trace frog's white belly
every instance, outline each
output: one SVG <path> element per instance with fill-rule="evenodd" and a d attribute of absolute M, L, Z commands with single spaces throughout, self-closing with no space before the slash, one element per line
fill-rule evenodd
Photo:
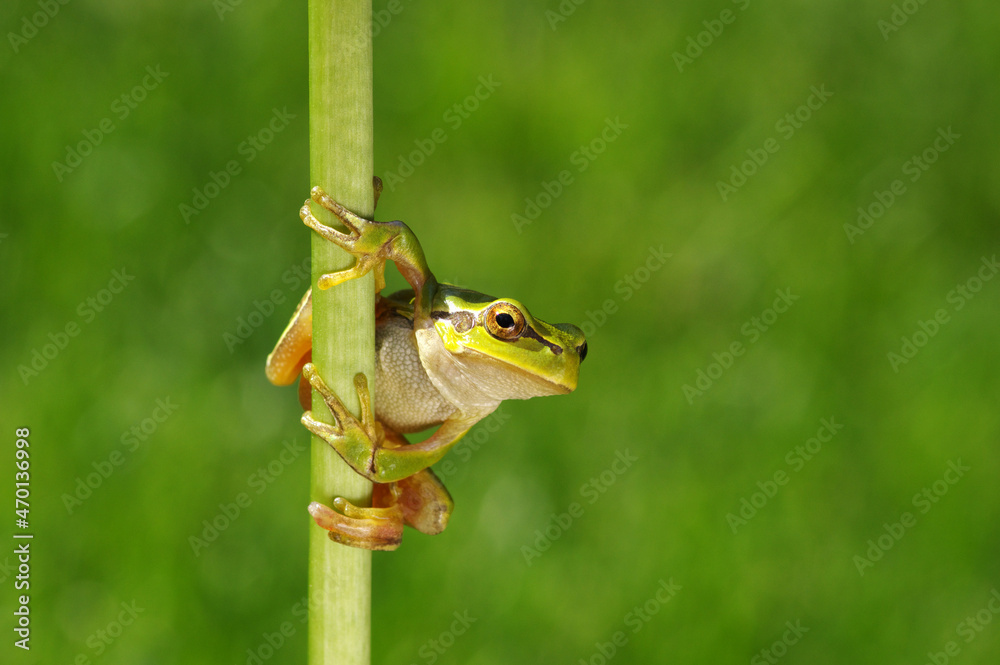
<path fill-rule="evenodd" d="M 377 420 L 385 426 L 400 433 L 420 431 L 444 421 L 457 410 L 454 405 L 445 400 L 430 380 L 420 361 L 411 322 L 402 316 L 393 316 L 376 327 L 376 349 L 375 408 Z"/>

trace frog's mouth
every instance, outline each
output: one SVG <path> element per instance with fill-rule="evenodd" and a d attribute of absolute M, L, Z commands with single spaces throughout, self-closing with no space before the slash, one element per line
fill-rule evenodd
<path fill-rule="evenodd" d="M 573 361 L 563 353 L 565 349 L 559 347 L 559 353 L 552 352 L 549 363 L 541 364 L 538 372 L 528 370 L 471 349 L 466 349 L 462 354 L 453 356 L 453 360 L 463 367 L 464 378 L 480 387 L 487 393 L 499 400 L 508 399 L 528 399 L 532 397 L 571 393 L 577 386 L 579 371 L 579 363 Z"/>

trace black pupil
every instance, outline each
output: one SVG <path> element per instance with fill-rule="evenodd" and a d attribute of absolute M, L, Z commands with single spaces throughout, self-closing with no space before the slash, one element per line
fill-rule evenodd
<path fill-rule="evenodd" d="M 514 319 L 510 314 L 506 313 L 501 313 L 496 316 L 496 321 L 499 326 L 503 328 L 510 328 L 514 326 Z"/>

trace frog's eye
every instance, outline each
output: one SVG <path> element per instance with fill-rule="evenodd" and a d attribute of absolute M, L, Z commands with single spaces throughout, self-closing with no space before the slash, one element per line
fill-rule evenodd
<path fill-rule="evenodd" d="M 512 340 L 518 338 L 525 329 L 525 318 L 521 311 L 513 305 L 505 302 L 497 302 L 486 311 L 484 319 L 487 331 L 494 337 L 501 340 Z"/>

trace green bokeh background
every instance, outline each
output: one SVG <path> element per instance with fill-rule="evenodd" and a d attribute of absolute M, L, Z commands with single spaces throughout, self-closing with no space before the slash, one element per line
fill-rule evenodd
<path fill-rule="evenodd" d="M 584 3 L 552 28 L 559 2 L 405 2 L 375 36 L 375 156 L 383 178 L 438 127 L 448 139 L 381 199 L 378 218 L 408 221 L 440 279 L 522 300 L 544 320 L 589 323 L 590 352 L 574 395 L 505 404 L 503 425 L 450 454 L 449 486 L 458 504 L 448 531 L 434 538 L 408 531 L 399 552 L 374 555 L 372 660 L 378 664 L 603 662 L 598 645 L 625 633 L 613 659 L 623 663 L 754 663 L 795 621 L 808 628 L 780 663 L 923 663 L 953 640 L 961 663 L 996 662 L 1000 649 L 998 621 L 970 634 L 958 624 L 985 608 L 1000 581 L 997 341 L 999 280 L 968 283 L 998 248 L 1000 9 L 977 1 L 903 3 L 917 12 L 885 39 L 878 25 L 894 14 L 891 1 Z M 281 463 L 282 441 L 306 444 L 294 391 L 267 384 L 262 363 L 304 288 L 288 272 L 308 255 L 308 235 L 295 214 L 308 190 L 306 3 L 245 2 L 220 15 L 212 2 L 73 1 L 16 50 L 9 40 L 40 7 L 28 0 L 3 4 L 0 56 L 0 236 L 3 496 L 13 497 L 14 429 L 31 427 L 32 651 L 12 648 L 12 510 L 2 520 L 4 662 L 57 663 L 244 663 L 284 626 L 292 635 L 264 663 L 303 663 L 307 641 L 295 607 L 306 593 L 308 456 Z M 197 556 L 188 541 L 243 491 L 253 503 Z M 242 169 L 189 224 L 178 209 L 234 158 Z M 716 185 L 773 137 L 780 148 L 724 201 Z M 57 178 L 52 166 L 107 117 L 115 126 L 72 172 Z M 906 511 L 917 522 L 861 576 L 855 561 Z M 735 535 L 726 517 L 782 470 L 788 479 Z M 27 384 L 18 370 L 70 323 L 80 332 Z M 902 168 L 949 128 L 960 137 L 914 183 Z M 906 189 L 861 236 L 844 230 L 898 178 Z M 564 169 L 574 180 L 527 226 L 511 222 Z M 785 457 L 816 434 L 824 417 L 843 426 L 799 471 Z M 239 145 L 267 125 L 275 108 L 295 116 L 251 162 Z M 169 74 L 123 119 L 111 104 L 142 82 L 147 65 Z M 66 507 L 64 497 L 114 453 L 123 461 L 80 505 Z M 501 83 L 457 129 L 443 114 L 475 92 L 480 75 Z M 582 173 L 571 155 L 600 136 L 608 118 L 628 125 Z M 941 308 L 948 318 L 909 361 L 894 368 L 889 360 Z M 135 279 L 91 319 L 79 308 L 123 268 Z M 224 338 L 275 290 L 282 301 L 231 351 Z M 168 397 L 177 410 L 132 451 L 121 441 Z M 808 101 L 812 85 L 833 93 L 790 137 L 775 124 Z M 912 499 L 960 460 L 966 471 L 925 513 Z M 748 333 L 782 289 L 799 298 L 753 341 Z M 125 602 L 144 610 L 101 654 L 95 648 Z M 629 613 L 655 596 L 662 579 L 682 588 L 644 624 Z M 680 72 L 673 56 L 708 27 L 724 29 Z M 619 280 L 641 277 L 651 247 L 673 256 L 626 298 Z M 455 611 L 477 620 L 440 656 L 430 642 L 449 630 Z M 547 527 L 557 537 L 529 566 L 524 553 Z M 685 397 L 701 370 L 718 376 L 701 396 Z M 576 502 L 584 512 L 563 530 L 551 520 Z M 728 368 L 710 367 L 736 341 L 745 346 Z M 625 451 L 638 460 L 619 476 L 609 469 Z M 598 500 L 580 488 L 605 473 Z M 967 284 L 979 292 L 949 300 L 951 290 Z M 281 471 L 262 484 L 259 468 Z M 733 23 L 713 24 L 729 8 Z"/>

